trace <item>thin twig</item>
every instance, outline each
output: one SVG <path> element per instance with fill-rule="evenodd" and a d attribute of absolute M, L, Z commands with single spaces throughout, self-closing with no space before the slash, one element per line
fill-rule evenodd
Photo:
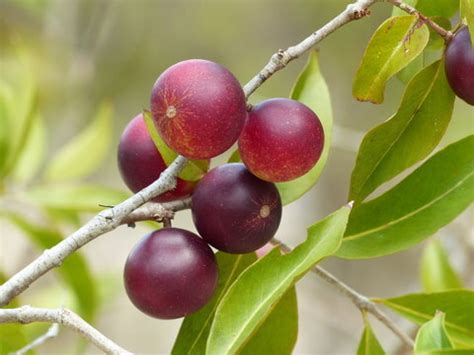
<path fill-rule="evenodd" d="M 48 329 L 46 333 L 40 336 L 34 340 L 34 341 L 13 353 L 11 354 L 14 355 L 21 355 L 25 354 L 29 351 L 43 344 L 48 340 L 52 338 L 56 338 L 59 333 L 59 324 L 57 323 L 53 323 Z"/>
<path fill-rule="evenodd" d="M 123 202 L 110 209 L 104 210 L 93 218 L 85 225 L 65 239 L 50 249 L 45 250 L 40 256 L 0 286 L 0 306 L 8 304 L 10 300 L 25 290 L 35 281 L 47 272 L 56 267 L 60 266 L 65 259 L 74 252 L 97 237 L 110 231 L 121 225 L 123 220 L 134 210 L 153 198 L 174 187 L 176 183 L 176 176 L 182 169 L 187 162 L 186 158 L 179 156 L 160 176 L 155 182 Z"/>
<path fill-rule="evenodd" d="M 28 306 L 24 306 L 19 308 L 4 309 L 0 309 L 0 323 L 16 323 L 27 324 L 35 322 L 45 322 L 61 324 L 75 331 L 95 345 L 106 354 L 132 354 L 115 343 L 85 321 L 79 316 L 73 312 L 65 308 L 56 309 L 36 308 Z"/>
<path fill-rule="evenodd" d="M 334 31 L 352 21 L 360 19 L 370 14 L 369 7 L 381 0 L 360 0 L 348 5 L 345 10 L 338 15 L 321 28 L 316 31 L 299 43 L 284 50 L 280 50 L 276 53 L 272 55 L 270 60 L 265 67 L 244 86 L 244 91 L 247 98 L 271 76 L 278 71 L 286 67 L 288 63 L 297 58 L 308 51 Z"/>
<path fill-rule="evenodd" d="M 146 221 L 160 221 L 164 219 L 174 219 L 174 213 L 183 210 L 190 208 L 191 201 L 190 197 L 185 199 L 177 200 L 169 202 L 159 203 L 149 202 L 138 208 L 132 212 L 121 221 L 121 224 L 134 224 L 135 222 Z"/>
<path fill-rule="evenodd" d="M 411 348 L 413 348 L 414 344 L 413 340 L 395 323 L 368 298 L 355 290 L 318 265 L 316 265 L 310 270 L 326 281 L 337 288 L 342 294 L 349 298 L 360 311 L 370 313 L 375 317 L 401 339 L 405 344 Z M 276 239 L 272 239 L 271 243 L 279 247 L 283 253 L 288 253 L 292 251 L 290 247 Z"/>
<path fill-rule="evenodd" d="M 409 14 L 418 16 L 421 20 L 429 26 L 447 41 L 448 41 L 453 37 L 453 33 L 445 29 L 432 20 L 428 17 L 424 15 L 415 8 L 410 5 L 403 2 L 399 0 L 385 0 L 393 5 L 408 13 Z"/>

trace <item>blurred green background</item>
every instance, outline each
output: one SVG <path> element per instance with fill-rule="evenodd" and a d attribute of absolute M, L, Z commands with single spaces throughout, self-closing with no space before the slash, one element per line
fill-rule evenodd
<path fill-rule="evenodd" d="M 106 101 L 113 106 L 112 126 L 102 139 L 112 141 L 106 157 L 97 170 L 85 181 L 126 191 L 116 168 L 115 149 L 121 132 L 129 120 L 144 108 L 148 108 L 151 87 L 160 73 L 175 62 L 191 58 L 204 58 L 224 64 L 244 84 L 264 66 L 274 51 L 297 43 L 339 13 L 350 1 L 334 0 L 75 0 L 0 0 L 0 75 L 14 81 L 18 73 L 11 69 L 20 48 L 37 83 L 37 107 L 46 124 L 46 162 L 64 145 L 92 122 L 100 105 Z M 346 201 L 350 176 L 357 148 L 365 131 L 387 119 L 396 111 L 405 85 L 395 79 L 390 80 L 384 104 L 379 106 L 355 101 L 351 95 L 352 80 L 369 38 L 381 22 L 391 14 L 390 4 L 376 4 L 370 17 L 347 25 L 319 44 L 321 68 L 331 91 L 335 119 L 334 140 L 327 167 L 318 185 L 301 199 L 286 207 L 278 237 L 292 246 L 304 239 L 306 227 L 339 207 Z M 119 344 L 138 353 L 169 353 L 180 322 L 153 320 L 135 310 L 125 296 L 121 280 L 123 264 L 130 249 L 148 229 L 145 225 L 134 229 L 122 227 L 86 246 L 82 251 L 90 266 L 91 273 L 98 281 L 98 291 L 102 300 L 96 326 Z M 314 276 L 308 275 L 298 286 L 300 317 L 300 335 L 295 354 L 352 353 L 356 348 L 363 324 L 356 308 Z M 361 261 L 327 260 L 327 267 L 360 291 L 371 296 L 395 295 L 420 289 L 417 269 L 421 246 L 408 251 L 380 259 Z M 38 255 L 39 249 L 32 245 L 19 228 L 2 219 L 0 229 L 0 269 L 9 276 Z M 472 209 L 439 233 L 443 239 L 458 271 L 472 270 L 472 240 L 469 219 Z M 39 281 L 27 291 L 21 301 L 37 306 L 74 306 L 71 296 L 52 274 Z M 250 98 L 252 103 L 271 97 L 287 97 L 306 58 L 301 58 L 273 77 Z M 451 126 L 442 146 L 474 131 L 473 108 L 457 99 Z M 62 328 L 61 335 L 40 348 L 38 352 L 66 354 L 76 351 L 77 336 Z M 42 181 L 41 173 L 38 178 L 19 184 L 7 181 L 0 205 L 25 210 L 18 201 L 12 202 L 12 195 Z M 399 340 L 382 328 L 374 327 L 387 350 L 395 350 Z M 177 217 L 175 225 L 193 229 L 189 212 L 184 212 Z M 73 223 L 59 223 L 58 228 L 64 236 L 73 230 Z M 34 215 L 38 225 L 47 225 L 50 221 Z M 75 164 L 83 164 L 92 157 L 87 154 Z M 212 164 L 226 161 L 227 153 Z M 30 334 L 39 333 L 43 328 L 36 327 Z M 92 353 L 97 350 L 89 345 L 86 350 Z M 465 254 L 466 242 L 471 250 Z"/>

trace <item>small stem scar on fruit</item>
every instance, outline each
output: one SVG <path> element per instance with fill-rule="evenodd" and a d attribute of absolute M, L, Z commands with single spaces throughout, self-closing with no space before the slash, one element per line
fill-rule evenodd
<path fill-rule="evenodd" d="M 170 119 L 175 117 L 177 113 L 177 111 L 175 107 L 171 105 L 172 106 L 168 106 L 166 112 L 166 116 Z"/>

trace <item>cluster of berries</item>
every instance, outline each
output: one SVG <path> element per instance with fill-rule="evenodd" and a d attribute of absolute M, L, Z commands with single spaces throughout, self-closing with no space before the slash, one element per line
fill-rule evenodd
<path fill-rule="evenodd" d="M 153 201 L 162 202 L 192 196 L 192 216 L 199 236 L 186 230 L 171 227 L 158 230 L 144 237 L 132 251 L 127 260 L 124 273 L 125 288 L 130 299 L 143 312 L 154 317 L 168 319 L 185 316 L 198 310 L 210 300 L 216 288 L 218 280 L 218 269 L 212 247 L 227 253 L 248 253 L 261 248 L 274 236 L 280 223 L 282 211 L 281 199 L 275 182 L 289 181 L 305 174 L 317 163 L 324 145 L 324 131 L 319 119 L 313 111 L 301 103 L 287 99 L 270 99 L 249 109 L 242 87 L 233 75 L 219 64 L 203 60 L 188 60 L 174 65 L 163 72 L 154 85 L 151 96 L 151 110 L 155 127 L 163 141 L 174 151 L 190 159 L 210 159 L 223 153 L 238 141 L 239 152 L 243 163 L 224 164 L 211 170 L 197 183 L 178 178 L 176 188 L 157 197 Z M 126 127 L 118 147 L 118 164 L 123 180 L 132 191 L 137 192 L 155 181 L 166 167 L 165 161 L 152 140 L 142 115 L 137 115 Z"/>

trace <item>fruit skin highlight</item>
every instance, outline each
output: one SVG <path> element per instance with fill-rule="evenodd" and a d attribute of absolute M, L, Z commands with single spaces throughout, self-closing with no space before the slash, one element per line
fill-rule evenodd
<path fill-rule="evenodd" d="M 242 161 L 253 174 L 264 180 L 274 182 L 280 182 L 292 180 L 303 175 L 311 169 L 319 159 L 324 145 L 324 133 L 322 125 L 316 114 L 309 108 L 303 104 L 289 99 L 279 98 L 264 101 L 253 108 L 250 113 L 239 139 L 239 149 Z"/>
<path fill-rule="evenodd" d="M 155 145 L 148 131 L 142 113 L 132 119 L 125 129 L 120 140 L 118 151 L 118 165 L 121 176 L 123 180 L 130 190 L 135 193 L 146 187 L 158 179 L 160 175 L 167 167 L 164 161 Z M 175 189 L 165 192 L 152 200 L 156 202 L 165 202 L 190 196 L 197 182 L 186 181 L 178 178 Z"/>
<path fill-rule="evenodd" d="M 445 53 L 445 70 L 448 81 L 451 87 L 457 96 L 465 101 L 470 105 L 474 105 L 474 51 L 471 38 L 467 27 L 463 27 L 458 31 L 448 44 Z"/>
<path fill-rule="evenodd" d="M 198 236 L 186 230 L 175 228 L 165 228 L 147 235 L 134 247 L 127 259 L 124 271 L 124 282 L 127 294 L 134 305 L 143 312 L 152 317 L 163 319 L 171 319 L 183 317 L 200 309 L 211 299 L 217 286 L 218 272 L 215 256 L 209 246 Z"/>
<path fill-rule="evenodd" d="M 210 61 L 194 59 L 176 63 L 160 75 L 153 87 L 151 97 L 151 109 L 156 127 L 160 135 L 168 146 L 178 153 L 188 158 L 195 159 L 206 159 L 214 157 L 222 153 L 232 146 L 238 138 L 247 116 L 245 95 L 239 83 L 232 73 L 220 65 Z"/>
<path fill-rule="evenodd" d="M 266 244 L 275 234 L 280 224 L 282 209 L 280 195 L 274 184 L 261 180 L 250 173 L 242 163 L 220 165 L 208 172 L 198 184 L 192 197 L 192 210 L 193 220 L 197 230 L 204 240 L 217 249 L 230 253 L 247 253 L 258 249 Z"/>

